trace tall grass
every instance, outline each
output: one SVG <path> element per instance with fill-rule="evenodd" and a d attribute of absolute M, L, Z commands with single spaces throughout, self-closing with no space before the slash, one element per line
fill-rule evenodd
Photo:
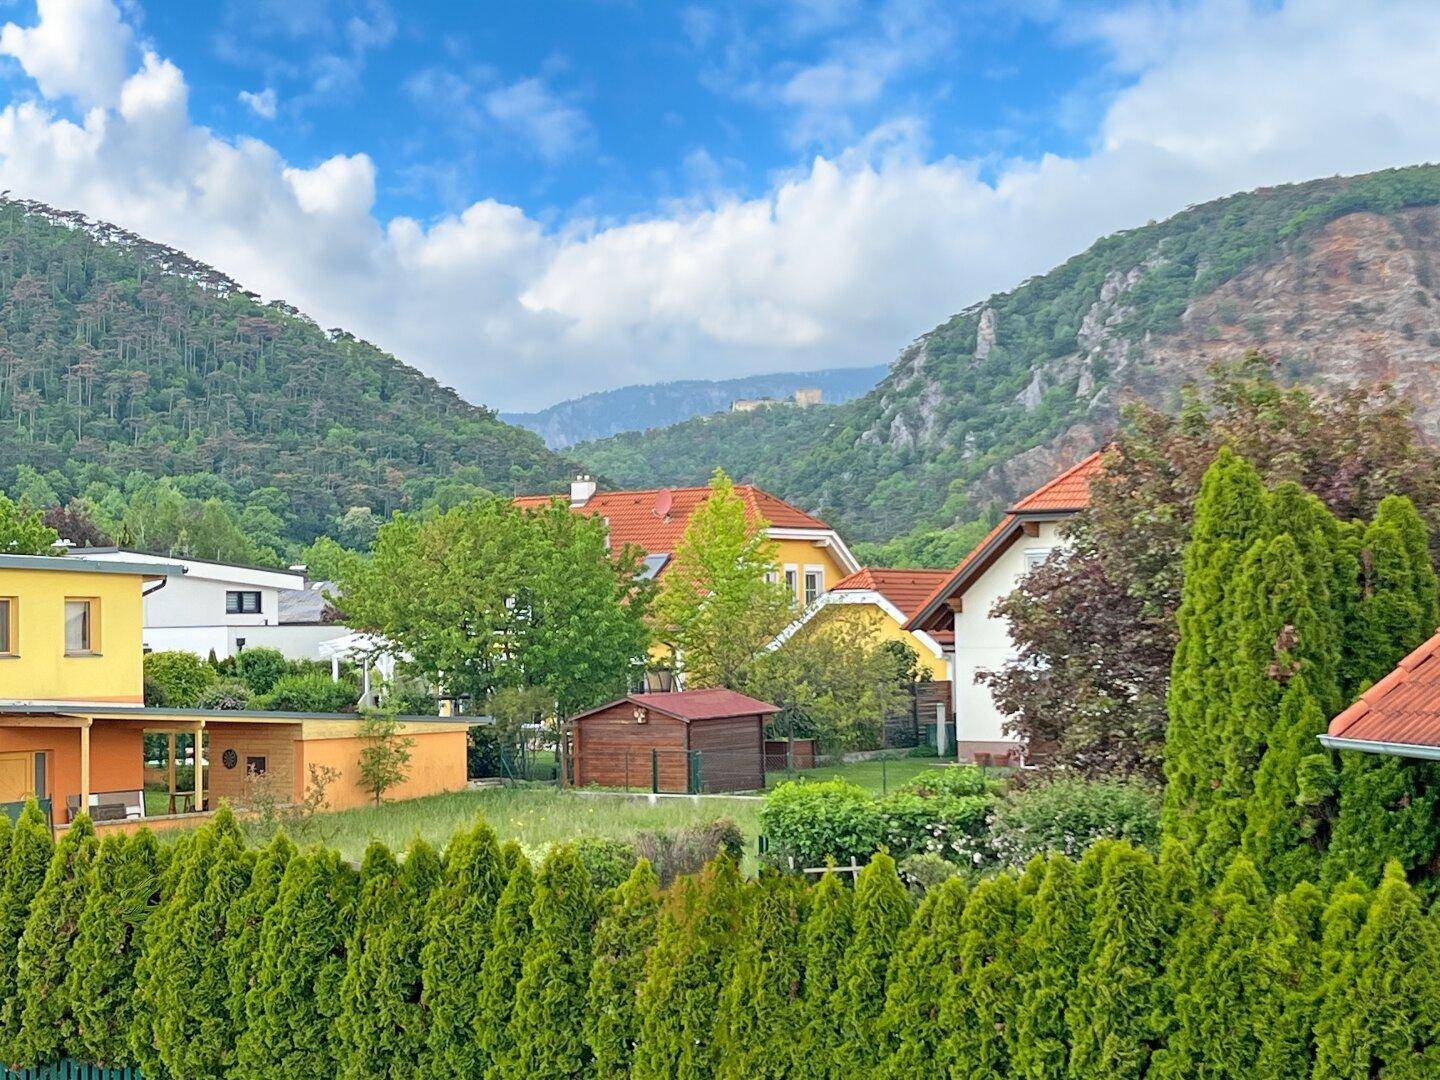
<path fill-rule="evenodd" d="M 644 799 L 605 795 L 584 795 L 539 786 L 485 789 L 445 794 L 318 816 L 317 836 L 348 859 L 358 859 L 372 838 L 400 851 L 418 837 L 440 848 L 479 815 L 487 820 L 502 841 L 513 839 L 535 854 L 552 845 L 585 836 L 625 839 L 642 831 L 678 829 L 682 826 L 728 818 L 735 822 L 747 839 L 747 850 L 753 853 L 758 829 L 759 802 L 736 799 L 705 798 L 695 801 L 684 798 L 660 799 L 654 807 Z"/>

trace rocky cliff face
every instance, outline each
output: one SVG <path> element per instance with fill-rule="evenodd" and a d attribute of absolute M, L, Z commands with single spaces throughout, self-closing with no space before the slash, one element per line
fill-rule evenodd
<path fill-rule="evenodd" d="M 1136 307 L 1130 296 L 1135 285 L 1164 258 L 1158 251 L 1138 265 L 1108 274 L 1094 303 L 1084 313 L 1076 338 L 1079 349 L 1035 363 L 1012 402 L 1033 413 L 1052 389 L 1074 400 L 1083 417 L 1034 447 L 988 467 L 971 485 L 972 499 L 1006 501 L 1030 489 L 1101 444 L 1126 398 L 1139 397 L 1161 406 L 1173 405 L 1184 382 L 1203 378 L 1210 364 L 1257 346 L 1276 358 L 1289 378 L 1305 383 L 1339 386 L 1394 384 L 1415 404 L 1417 421 L 1425 431 L 1440 436 L 1440 287 L 1434 267 L 1440 266 L 1440 208 L 1423 207 L 1385 215 L 1368 212 L 1348 214 L 1313 232 L 1273 261 L 1251 267 L 1188 304 L 1174 331 L 1134 336 L 1129 329 Z M 932 451 L 951 441 L 953 424 L 946 424 L 944 379 L 926 365 L 929 334 L 902 352 L 887 383 L 880 414 L 861 441 Z M 973 358 L 977 364 L 994 350 L 1001 319 L 992 306 L 979 306 Z"/>

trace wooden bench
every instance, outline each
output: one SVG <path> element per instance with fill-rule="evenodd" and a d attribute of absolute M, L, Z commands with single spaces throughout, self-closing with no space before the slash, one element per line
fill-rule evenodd
<path fill-rule="evenodd" d="M 136 820 L 145 818 L 143 789 L 91 793 L 89 797 L 89 813 L 94 822 Z M 68 819 L 73 820 L 79 812 L 79 796 L 68 796 L 67 801 Z"/>

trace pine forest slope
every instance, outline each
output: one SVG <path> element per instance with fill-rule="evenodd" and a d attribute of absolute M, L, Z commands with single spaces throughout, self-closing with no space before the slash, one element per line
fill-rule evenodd
<path fill-rule="evenodd" d="M 697 416 L 727 412 L 735 399 L 788 398 L 801 388 L 821 389 L 825 403 L 841 403 L 861 396 L 875 386 L 889 370 L 884 365 L 861 368 L 841 368 L 802 372 L 784 372 L 719 380 L 680 380 L 653 384 L 629 386 L 588 394 L 530 413 L 501 413 L 501 419 L 539 433 L 551 448 L 559 448 L 620 433 L 669 426 Z"/>
<path fill-rule="evenodd" d="M 128 473 L 178 477 L 189 493 L 239 503 L 258 490 L 279 507 L 292 538 L 303 541 L 328 530 L 348 506 L 367 506 L 382 515 L 424 496 L 439 478 L 454 476 L 501 491 L 555 486 L 571 468 L 531 433 L 512 427 L 376 347 L 339 330 L 327 331 L 282 302 L 264 304 L 222 274 L 177 252 L 106 224 L 28 201 L 0 197 L 0 488 L 9 487 L 21 465 L 38 470 L 61 496 L 82 494 L 88 486 L 124 486 Z"/>
<path fill-rule="evenodd" d="M 625 435 L 573 447 L 572 454 L 616 483 L 642 485 L 700 482 L 715 465 L 768 487 L 862 541 L 974 521 L 1099 445 L 1129 395 L 1173 407 L 1185 381 L 1201 378 L 1210 363 L 1258 346 L 1275 356 L 1288 376 L 1307 383 L 1341 385 L 1392 381 L 1414 400 L 1422 427 L 1440 432 L 1440 167 L 1427 165 L 1259 190 L 1193 207 L 1163 222 L 1111 235 L 1049 273 L 966 309 L 905 348 L 876 389 L 852 403 L 807 411 L 699 418 L 658 431 Z"/>

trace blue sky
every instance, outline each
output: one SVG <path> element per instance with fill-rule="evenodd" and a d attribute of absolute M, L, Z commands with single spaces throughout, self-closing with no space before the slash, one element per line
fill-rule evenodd
<path fill-rule="evenodd" d="M 230 0 L 197 16 L 194 3 L 152 0 L 136 10 L 143 33 L 186 71 L 194 119 L 221 131 L 265 139 L 293 162 L 316 162 L 363 147 L 380 169 L 376 213 L 425 216 L 461 209 L 478 198 L 499 198 L 545 220 L 633 215 L 664 201 L 708 196 L 717 189 L 750 197 L 766 191 L 776 173 L 842 150 L 866 131 L 897 116 L 925 124 L 925 139 L 937 152 L 979 157 L 1073 151 L 1091 137 L 1099 115 L 1093 100 L 1115 77 L 1096 74 L 1101 56 L 1087 41 L 1065 40 L 1052 19 L 1007 15 L 1010 5 L 856 2 L 685 4 L 589 0 L 511 4 L 332 2 L 328 0 Z"/>
<path fill-rule="evenodd" d="M 971 0 L 784 0 L 666 4 L 611 0 L 476 5 L 366 0 L 9 0 L 0 13 L 0 188 L 117 223 L 218 266 L 250 288 L 368 338 L 480 403 L 522 409 L 625 383 L 880 363 L 956 311 L 1058 264 L 1104 235 L 1240 189 L 1440 159 L 1440 5 L 1431 0 Z"/>

